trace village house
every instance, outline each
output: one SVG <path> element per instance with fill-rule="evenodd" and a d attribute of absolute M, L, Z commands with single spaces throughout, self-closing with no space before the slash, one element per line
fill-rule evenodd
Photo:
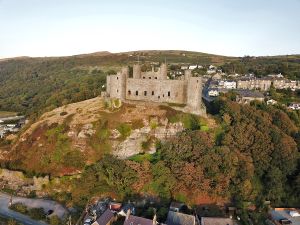
<path fill-rule="evenodd" d="M 256 100 L 257 101 L 263 102 L 264 100 L 264 95 L 260 92 L 256 91 L 244 90 L 240 90 L 237 92 L 236 101 L 239 103 L 244 104 L 248 104 L 252 101 Z"/>
<path fill-rule="evenodd" d="M 198 223 L 196 223 L 196 217 L 194 215 L 190 215 L 178 212 L 170 211 L 168 213 L 167 219 L 165 223 L 168 225 L 198 225 Z"/>
<path fill-rule="evenodd" d="M 226 218 L 210 217 L 201 217 L 201 223 L 199 224 L 204 225 L 235 225 L 234 220 L 230 218 Z"/>
<path fill-rule="evenodd" d="M 300 225 L 300 210 L 295 208 L 276 208 L 272 210 L 270 210 L 269 215 L 270 218 L 272 222 L 276 225 L 288 224 L 295 225 Z"/>
<path fill-rule="evenodd" d="M 242 79 L 237 80 L 237 88 L 240 89 L 257 90 L 266 91 L 270 89 L 272 82 L 272 78 L 258 78 L 244 77 L 240 78 Z"/>
<path fill-rule="evenodd" d="M 288 108 L 294 110 L 300 110 L 300 103 L 293 103 L 289 104 Z"/>
<path fill-rule="evenodd" d="M 273 80 L 273 84 L 274 88 L 279 89 L 288 89 L 295 90 L 300 88 L 300 86 L 299 81 L 295 81 L 282 78 L 278 78 Z"/>
<path fill-rule="evenodd" d="M 111 225 L 116 219 L 116 218 L 113 212 L 109 209 L 107 209 L 101 216 L 97 218 L 95 222 L 92 223 L 92 225 Z"/>
<path fill-rule="evenodd" d="M 156 219 L 156 215 L 154 215 L 153 220 L 144 218 L 142 217 L 140 217 L 132 215 L 130 215 L 126 216 L 126 217 L 123 225 L 156 225 L 157 223 Z"/>

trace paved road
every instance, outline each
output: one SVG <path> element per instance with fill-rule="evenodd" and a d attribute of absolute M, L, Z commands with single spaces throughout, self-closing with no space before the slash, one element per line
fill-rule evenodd
<path fill-rule="evenodd" d="M 18 221 L 24 224 L 25 225 L 48 225 L 44 222 L 42 222 L 34 220 L 27 216 L 11 210 L 8 207 L 9 202 L 10 200 L 10 196 L 6 194 L 0 192 L 0 215 L 5 216 L 3 217 L 13 218 Z M 21 202 L 32 207 L 42 207 L 47 210 L 47 209 L 51 209 L 55 211 L 58 216 L 64 216 L 67 211 L 67 210 L 57 203 L 53 201 L 40 199 L 30 199 L 18 197 L 13 197 L 13 203 L 20 202 Z"/>

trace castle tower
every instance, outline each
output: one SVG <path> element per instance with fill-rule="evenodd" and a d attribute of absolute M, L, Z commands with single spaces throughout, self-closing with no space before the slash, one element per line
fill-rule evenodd
<path fill-rule="evenodd" d="M 120 74 L 119 85 L 119 97 L 121 100 L 125 100 L 126 96 L 126 83 L 127 79 L 129 76 L 129 69 L 126 65 L 126 67 L 123 67 Z"/>
<path fill-rule="evenodd" d="M 195 110 L 196 111 L 201 109 L 202 93 L 202 81 L 201 77 L 189 77 L 188 81 L 187 82 L 187 108 L 188 106 L 191 110 Z"/>
<path fill-rule="evenodd" d="M 133 78 L 136 79 L 140 79 L 141 77 L 141 66 L 139 64 L 135 64 L 134 66 L 133 64 Z"/>
<path fill-rule="evenodd" d="M 189 80 L 190 78 L 191 76 L 192 78 L 192 71 L 190 70 L 185 70 L 184 73 L 184 78 L 185 80 Z"/>
<path fill-rule="evenodd" d="M 159 72 L 160 70 L 159 77 L 158 79 L 165 80 L 167 79 L 167 65 L 168 64 L 165 63 L 161 64 L 160 68 Z"/>

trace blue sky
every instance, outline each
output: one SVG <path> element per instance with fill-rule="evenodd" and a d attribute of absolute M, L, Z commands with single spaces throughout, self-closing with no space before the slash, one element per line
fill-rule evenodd
<path fill-rule="evenodd" d="M 55 56 L 70 55 L 100 51 L 118 52 L 136 50 L 165 49 L 188 50 L 234 56 L 255 55 L 300 54 L 300 0 L 197 0 L 151 0 L 147 1 L 137 0 L 0 0 L 0 57 L 29 56 Z"/>

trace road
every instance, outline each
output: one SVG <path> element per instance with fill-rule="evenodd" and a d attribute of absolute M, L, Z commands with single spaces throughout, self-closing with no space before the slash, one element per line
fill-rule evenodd
<path fill-rule="evenodd" d="M 0 215 L 4 216 L 5 217 L 12 218 L 24 224 L 25 225 L 48 225 L 44 222 L 34 220 L 27 216 L 14 211 L 9 209 L 8 206 L 10 200 L 10 196 L 4 193 L 0 193 Z M 64 207 L 53 201 L 40 199 L 32 199 L 17 197 L 13 197 L 13 203 L 20 202 L 33 207 L 42 207 L 45 209 L 50 209 L 54 210 L 56 215 L 60 216 L 64 216 L 67 211 Z"/>

